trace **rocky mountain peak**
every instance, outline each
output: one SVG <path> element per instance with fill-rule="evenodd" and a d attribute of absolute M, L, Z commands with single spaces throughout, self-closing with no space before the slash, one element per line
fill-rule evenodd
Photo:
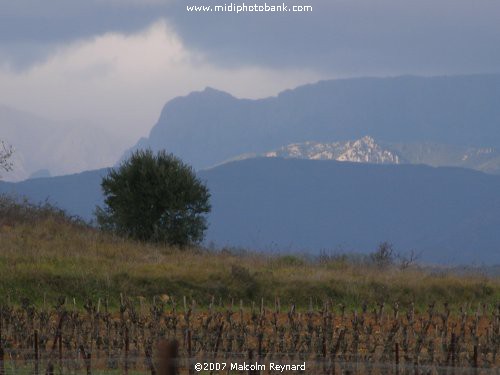
<path fill-rule="evenodd" d="M 394 152 L 385 148 L 380 145 L 370 136 L 365 136 L 359 139 L 351 141 L 330 143 L 314 142 L 309 141 L 301 143 L 296 143 L 285 146 L 277 150 L 268 152 L 263 156 L 270 157 L 275 157 L 294 158 L 318 160 L 331 160 L 366 163 L 383 164 L 399 164 L 401 160 L 400 156 Z"/>

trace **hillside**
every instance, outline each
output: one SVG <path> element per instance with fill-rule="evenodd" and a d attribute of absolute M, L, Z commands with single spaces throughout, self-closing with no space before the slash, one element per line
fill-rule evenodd
<path fill-rule="evenodd" d="M 47 201 L 65 210 L 71 215 L 76 215 L 88 221 L 92 220 L 95 207 L 102 202 L 102 196 L 100 185 L 103 176 L 105 176 L 107 169 L 89 171 L 76 174 L 53 177 L 47 177 L 35 178 L 15 183 L 0 181 L 0 194 L 4 193 L 19 198 L 27 197 L 31 202 L 38 203 Z"/>
<path fill-rule="evenodd" d="M 399 252 L 415 251 L 421 254 L 421 261 L 445 264 L 500 264 L 500 239 L 498 235 L 500 224 L 500 177 L 460 168 L 436 168 L 412 165 L 389 165 L 273 158 L 258 158 L 229 163 L 198 173 L 202 180 L 206 181 L 211 192 L 213 209 L 210 215 L 206 243 L 220 246 L 241 247 L 269 252 L 311 252 L 317 254 L 322 250 L 329 252 L 371 252 L 380 241 L 391 241 Z M 105 169 L 76 175 L 31 180 L 16 184 L 0 183 L 0 192 L 13 192 L 30 197 L 33 201 L 43 201 L 47 198 L 70 213 L 91 220 L 94 207 L 102 202 L 99 184 Z"/>
<path fill-rule="evenodd" d="M 352 262 L 345 258 L 324 258 L 314 260 L 296 256 L 224 251 L 215 252 L 192 248 L 184 251 L 162 246 L 147 245 L 116 238 L 99 232 L 46 207 L 39 208 L 14 205 L 8 200 L 0 199 L 0 297 L 19 304 L 24 297 L 42 306 L 45 300 L 52 305 L 61 296 L 76 300 L 80 307 L 87 299 L 108 298 L 116 306 L 120 293 L 135 299 L 146 298 L 150 300 L 155 295 L 168 295 L 181 302 L 183 296 L 195 299 L 203 307 L 213 299 L 223 298 L 226 304 L 229 298 L 242 299 L 246 306 L 263 298 L 266 304 L 272 304 L 276 296 L 280 297 L 284 306 L 293 302 L 303 307 L 307 306 L 311 297 L 316 301 L 332 298 L 336 307 L 340 303 L 359 307 L 364 301 L 371 306 L 383 300 L 388 304 L 397 301 L 407 307 L 411 301 L 425 309 L 429 301 L 440 302 L 451 301 L 456 308 L 467 302 L 472 307 L 480 303 L 495 303 L 500 296 L 500 280 L 475 274 L 458 275 L 448 270 L 388 267 L 382 270 L 370 263 Z"/>
<path fill-rule="evenodd" d="M 175 154 L 198 169 L 207 168 L 245 153 L 264 153 L 290 144 L 309 141 L 326 143 L 358 139 L 368 134 L 380 142 L 397 143 L 419 143 L 428 142 L 452 146 L 482 148 L 500 148 L 500 107 L 497 102 L 500 92 L 500 75 L 471 75 L 424 78 L 408 76 L 392 78 L 364 78 L 324 81 L 281 92 L 278 96 L 257 100 L 238 99 L 226 93 L 211 88 L 171 100 L 164 106 L 158 121 L 151 131 L 148 138 L 141 139 L 132 149 L 149 147 L 155 150 L 164 149 Z"/>

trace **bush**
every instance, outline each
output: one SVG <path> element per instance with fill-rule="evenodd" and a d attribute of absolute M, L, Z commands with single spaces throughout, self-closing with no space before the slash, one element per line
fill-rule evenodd
<path fill-rule="evenodd" d="M 387 242 L 383 242 L 379 244 L 379 245 L 376 251 L 371 254 L 370 255 L 372 262 L 379 267 L 383 268 L 392 265 L 394 262 L 395 255 L 392 243 Z"/>
<path fill-rule="evenodd" d="M 90 228 L 82 219 L 76 216 L 70 216 L 65 211 L 54 206 L 47 201 L 36 204 L 30 202 L 25 198 L 20 199 L 7 195 L 0 195 L 0 226 L 14 226 L 20 224 L 29 224 L 33 225 L 46 220 L 52 220 L 60 223 L 64 223 L 83 227 Z"/>
<path fill-rule="evenodd" d="M 207 227 L 204 214 L 210 212 L 209 195 L 208 190 L 196 176 L 192 168 L 171 154 L 161 151 L 155 154 L 150 150 L 134 152 L 128 160 L 124 161 L 118 169 L 112 170 L 103 180 L 101 185 L 105 196 L 105 209 L 98 207 L 96 211 L 97 221 L 101 228 L 134 239 L 142 241 L 165 243 L 172 245 L 183 246 L 193 243 L 200 242 Z"/>

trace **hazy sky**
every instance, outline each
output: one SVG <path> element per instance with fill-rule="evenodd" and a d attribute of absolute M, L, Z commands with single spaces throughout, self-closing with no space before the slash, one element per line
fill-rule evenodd
<path fill-rule="evenodd" d="M 289 0 L 288 5 L 313 5 L 313 13 L 262 13 L 189 13 L 185 5 L 230 4 L 224 0 L 2 0 L 0 4 L 0 103 L 58 120 L 76 119 L 79 124 L 84 120 L 124 134 L 131 144 L 141 135 L 146 135 L 155 122 L 164 103 L 173 97 L 210 86 L 225 90 L 239 97 L 258 97 L 272 95 L 283 89 L 320 79 L 350 76 L 416 74 L 428 75 L 491 72 L 500 72 L 500 0 Z M 281 4 L 282 1 L 267 0 L 267 4 Z"/>

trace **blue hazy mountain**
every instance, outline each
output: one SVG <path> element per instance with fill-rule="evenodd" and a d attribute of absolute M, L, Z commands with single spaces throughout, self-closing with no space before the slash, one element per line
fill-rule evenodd
<path fill-rule="evenodd" d="M 389 240 L 399 249 L 421 251 L 424 260 L 447 263 L 500 262 L 500 237 L 497 232 L 500 227 L 500 177 L 465 169 L 408 165 L 385 165 L 272 158 L 260 158 L 229 163 L 201 173 L 202 177 L 207 179 L 212 192 L 213 210 L 208 238 L 220 245 L 238 245 L 248 248 L 315 251 L 337 249 L 366 252 L 375 247 L 378 242 Z"/>
<path fill-rule="evenodd" d="M 87 123 L 82 124 L 77 121 L 68 123 L 51 120 L 27 112 L 21 111 L 0 104 L 0 139 L 13 147 L 14 151 L 12 158 L 13 170 L 9 172 L 0 171 L 2 179 L 10 181 L 19 181 L 29 178 L 51 175 L 60 175 L 93 169 L 112 164 L 120 155 L 123 151 L 122 135 L 118 134 L 112 135 L 106 130 Z"/>
<path fill-rule="evenodd" d="M 209 217 L 210 226 L 207 235 L 207 243 L 213 242 L 219 246 L 235 246 L 263 250 L 298 251 L 318 252 L 324 250 L 370 252 L 382 241 L 390 241 L 402 252 L 413 249 L 422 253 L 422 259 L 429 262 L 452 263 L 500 264 L 500 177 L 467 169 L 404 165 L 386 165 L 276 158 L 256 158 L 227 163 L 217 167 L 199 172 L 199 176 L 208 183 L 212 196 L 213 210 Z M 102 203 L 99 183 L 106 170 L 97 170 L 69 176 L 33 179 L 18 183 L 0 183 L 0 192 L 15 192 L 37 201 L 48 199 L 73 214 L 90 219 L 95 206 Z"/>
<path fill-rule="evenodd" d="M 6 194 L 14 196 L 20 199 L 24 197 L 28 198 L 32 203 L 44 203 L 45 201 L 65 210 L 71 215 L 78 216 L 88 221 L 93 220 L 93 215 L 96 205 L 101 205 L 103 200 L 100 184 L 103 176 L 107 175 L 107 169 L 100 169 L 76 174 L 53 177 L 46 177 L 34 178 L 15 183 L 11 182 L 4 182 L 0 181 L 0 194 Z"/>
<path fill-rule="evenodd" d="M 164 107 L 157 123 L 152 129 L 148 138 L 141 139 L 132 149 L 149 147 L 155 150 L 164 149 L 175 154 L 197 169 L 210 167 L 239 155 L 247 153 L 262 153 L 294 143 L 309 141 L 322 142 L 334 142 L 358 139 L 368 134 L 381 142 L 418 144 L 410 152 L 420 149 L 418 143 L 447 145 L 451 147 L 500 148 L 500 75 L 437 76 L 429 78 L 409 76 L 390 78 L 361 78 L 324 81 L 285 91 L 274 97 L 257 100 L 238 99 L 226 93 L 209 88 L 169 101 Z M 437 158 L 442 157 L 447 160 L 447 151 L 438 149 L 434 152 Z M 421 158 L 417 153 L 415 159 Z"/>

